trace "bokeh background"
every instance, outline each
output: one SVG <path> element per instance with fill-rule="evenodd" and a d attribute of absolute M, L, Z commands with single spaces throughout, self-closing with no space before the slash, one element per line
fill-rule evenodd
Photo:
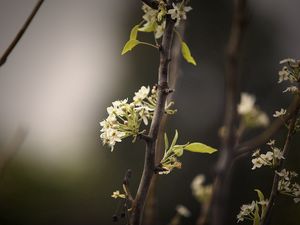
<path fill-rule="evenodd" d="M 125 171 L 130 168 L 133 172 L 132 190 L 136 190 L 143 163 L 144 143 L 130 144 L 130 140 L 118 145 L 113 153 L 101 145 L 99 121 L 105 119 L 107 106 L 116 99 L 131 98 L 139 86 L 155 84 L 158 64 L 158 54 L 154 49 L 139 46 L 131 53 L 121 57 L 120 52 L 128 37 L 131 27 L 139 22 L 142 14 L 140 1 L 76 0 L 51 0 L 44 3 L 28 30 L 4 66 L 0 68 L 0 148 L 3 152 L 19 126 L 27 127 L 29 132 L 25 142 L 6 168 L 0 179 L 0 225 L 81 225 L 112 224 L 111 217 L 118 203 L 110 197 L 113 190 L 120 189 Z M 224 50 L 228 37 L 232 13 L 232 1 L 199 1 L 192 1 L 193 10 L 189 14 L 185 37 L 199 65 L 195 67 L 183 62 L 174 97 L 178 113 L 168 121 L 167 129 L 170 136 L 176 127 L 180 134 L 180 142 L 201 141 L 215 147 L 219 147 L 218 130 L 222 123 L 224 99 Z M 296 0 L 251 0 L 249 4 L 249 24 L 243 45 L 241 76 L 241 90 L 255 94 L 259 105 L 271 118 L 274 111 L 286 106 L 292 98 L 283 94 L 284 86 L 277 84 L 278 62 L 285 57 L 299 58 L 300 46 L 299 14 L 300 2 Z M 167 224 L 175 213 L 176 204 L 183 204 L 192 211 L 192 217 L 184 220 L 184 224 L 194 224 L 200 207 L 191 194 L 190 183 L 197 174 L 204 173 L 211 183 L 216 156 L 185 154 L 183 158 L 183 168 L 159 179 L 159 224 Z M 238 162 L 234 178 L 231 197 L 228 203 L 231 207 L 228 224 L 235 224 L 235 217 L 242 203 L 248 203 L 257 196 L 253 189 L 258 188 L 267 193 L 270 189 L 273 174 L 267 169 L 252 171 L 250 156 Z M 36 0 L 0 0 L 0 52 L 4 51 L 36 4 Z M 294 204 L 291 198 L 280 197 L 274 213 L 273 224 L 295 225 L 300 223 L 300 206 Z M 295 136 L 287 167 L 300 173 L 299 136 Z M 283 141 L 284 129 L 276 138 L 280 145 Z M 257 130 L 245 135 L 250 137 L 261 131 Z"/>

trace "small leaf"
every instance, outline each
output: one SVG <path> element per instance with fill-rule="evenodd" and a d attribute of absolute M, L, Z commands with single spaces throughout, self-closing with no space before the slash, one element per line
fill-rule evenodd
<path fill-rule="evenodd" d="M 265 199 L 265 198 L 263 194 L 259 189 L 255 189 L 254 191 L 256 191 L 258 195 L 259 201 L 259 202 L 263 203 Z M 262 219 L 265 215 L 266 211 L 266 206 L 265 204 L 261 204 L 261 217 Z"/>
<path fill-rule="evenodd" d="M 156 28 L 157 25 L 156 22 L 151 22 L 153 23 L 148 23 L 144 24 L 144 26 L 140 28 L 138 28 L 138 31 L 143 32 L 154 32 Z"/>
<path fill-rule="evenodd" d="M 175 134 L 171 144 L 170 148 L 171 150 L 176 143 L 178 138 L 178 132 L 179 131 L 175 130 Z"/>
<path fill-rule="evenodd" d="M 195 143 L 188 144 L 188 145 L 184 147 L 185 150 L 198 153 L 206 153 L 211 154 L 217 151 L 218 150 L 204 144 L 195 142 Z"/>
<path fill-rule="evenodd" d="M 138 30 L 140 25 L 138 24 L 139 25 L 135 25 L 132 29 L 130 35 L 130 40 L 136 40 L 137 38 Z"/>
<path fill-rule="evenodd" d="M 259 199 L 259 201 L 264 201 L 264 198 L 265 200 L 263 193 L 258 189 L 253 190 L 256 191 L 258 195 Z"/>
<path fill-rule="evenodd" d="M 256 202 L 254 215 L 253 224 L 254 225 L 260 225 L 259 209 L 259 207 L 257 203 Z"/>
<path fill-rule="evenodd" d="M 169 143 L 168 138 L 166 133 L 164 133 L 164 137 L 165 147 L 165 151 L 167 151 L 169 147 Z"/>
<path fill-rule="evenodd" d="M 174 154 L 178 157 L 181 157 L 183 155 L 184 145 L 174 145 L 173 150 Z"/>
<path fill-rule="evenodd" d="M 121 55 L 123 55 L 129 51 L 130 51 L 136 46 L 141 43 L 137 40 L 133 39 L 131 40 L 129 40 L 125 45 L 122 51 Z"/>
<path fill-rule="evenodd" d="M 183 41 L 181 43 L 181 48 L 182 54 L 185 60 L 190 63 L 196 66 L 197 65 L 195 60 L 191 54 L 190 50 L 187 44 Z"/>

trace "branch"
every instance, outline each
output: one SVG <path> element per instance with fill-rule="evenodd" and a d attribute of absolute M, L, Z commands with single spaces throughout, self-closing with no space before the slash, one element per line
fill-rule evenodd
<path fill-rule="evenodd" d="M 148 196 L 144 214 L 143 225 L 150 225 L 157 224 L 157 199 L 156 192 L 158 181 L 159 175 L 155 174 L 152 180 Z M 181 53 L 181 43 L 179 39 L 175 37 L 174 42 L 172 49 L 171 58 L 172 56 L 172 62 L 170 66 L 169 83 L 170 90 L 175 89 L 179 74 L 181 73 L 180 69 Z M 158 165 L 161 161 L 164 151 L 164 135 L 166 124 L 168 119 L 167 114 L 164 114 L 161 122 L 157 141 L 156 142 L 155 161 L 155 165 Z M 178 30 L 177 26 L 178 31 L 183 38 L 185 27 L 185 21 L 181 21 L 181 24 Z M 167 99 L 168 103 L 172 101 L 174 97 L 173 93 L 169 94 Z"/>
<path fill-rule="evenodd" d="M 262 144 L 266 143 L 287 121 L 291 119 L 297 110 L 300 106 L 300 96 L 298 95 L 296 96 L 295 96 L 292 102 L 289 107 L 288 106 L 287 112 L 284 116 L 275 120 L 266 130 L 256 137 L 250 140 L 240 144 L 238 148 L 235 151 L 235 157 L 238 157 L 251 151 L 256 148 Z"/>
<path fill-rule="evenodd" d="M 1 55 L 0 62 L 0 67 L 4 65 L 4 64 L 7 60 L 7 59 L 11 53 L 22 37 L 24 33 L 25 33 L 31 22 L 35 16 L 43 2 L 45 1 L 43 0 L 39 0 L 33 10 L 29 17 L 27 19 L 22 27 L 14 39 L 8 47 L 2 56 Z"/>
<path fill-rule="evenodd" d="M 295 132 L 295 125 L 297 121 L 297 115 L 299 111 L 300 107 L 300 105 L 299 104 L 297 108 L 295 111 L 292 115 L 291 121 L 290 121 L 288 133 L 286 139 L 283 150 L 283 155 L 284 159 L 281 159 L 276 169 L 275 167 L 275 170 L 279 172 L 284 168 L 284 163 L 285 159 L 287 159 L 288 152 L 290 145 L 291 139 Z M 264 225 L 269 225 L 270 223 L 271 216 L 273 207 L 274 207 L 275 203 L 278 193 L 278 184 L 280 179 L 279 175 L 275 172 L 275 176 L 274 174 L 272 189 L 269 197 L 269 201 L 268 205 L 266 209 L 266 213 L 263 219 L 261 224 Z"/>
<path fill-rule="evenodd" d="M 224 123 L 225 133 L 222 142 L 222 152 L 217 164 L 216 173 L 216 177 L 212 202 L 212 225 L 222 225 L 225 221 L 227 200 L 229 191 L 228 189 L 230 182 L 230 171 L 233 160 L 233 152 L 235 144 L 236 134 L 237 102 L 239 94 L 238 89 L 238 60 L 241 44 L 246 26 L 246 0 L 235 0 L 234 5 L 234 11 L 232 24 L 227 49 L 225 90 L 226 99 Z"/>
<path fill-rule="evenodd" d="M 167 90 L 169 89 L 168 84 L 169 65 L 170 61 L 171 51 L 173 36 L 174 21 L 167 15 L 166 23 L 166 27 L 162 42 L 162 46 L 160 49 L 160 62 L 158 76 L 158 92 L 157 103 L 155 111 L 148 136 L 151 137 L 151 141 L 146 142 L 146 147 L 145 160 L 144 165 L 143 172 L 138 190 L 133 204 L 131 218 L 131 225 L 141 225 L 142 217 L 147 196 L 153 175 L 154 175 L 155 163 L 155 157 L 156 143 L 158 136 L 161 121 L 165 112 L 165 105 L 168 94 Z"/>

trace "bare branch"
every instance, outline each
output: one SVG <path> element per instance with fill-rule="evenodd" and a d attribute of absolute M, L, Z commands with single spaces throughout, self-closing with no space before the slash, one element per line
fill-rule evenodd
<path fill-rule="evenodd" d="M 246 26 L 246 0 L 234 0 L 234 13 L 227 49 L 225 85 L 225 92 L 226 103 L 225 107 L 224 130 L 225 130 L 222 142 L 221 154 L 217 164 L 216 173 L 216 177 L 212 202 L 212 225 L 220 225 L 225 223 L 225 220 L 227 208 L 227 201 L 229 190 L 228 190 L 230 182 L 231 168 L 233 160 L 233 152 L 236 140 L 236 133 L 237 103 L 239 95 L 238 88 L 238 60 L 241 44 Z"/>
<path fill-rule="evenodd" d="M 11 53 L 22 37 L 26 31 L 30 24 L 33 19 L 38 11 L 40 7 L 44 1 L 45 0 L 39 0 L 35 6 L 32 12 L 25 22 L 24 24 L 14 39 L 8 47 L 4 53 L 1 57 L 0 60 L 0 67 L 4 65 L 7 60 L 7 59 Z"/>

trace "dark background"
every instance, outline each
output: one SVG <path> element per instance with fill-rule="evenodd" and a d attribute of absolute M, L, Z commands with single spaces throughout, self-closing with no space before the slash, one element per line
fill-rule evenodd
<path fill-rule="evenodd" d="M 120 52 L 128 37 L 131 27 L 141 20 L 141 3 L 137 1 L 73 0 L 53 0 L 45 2 L 25 35 L 6 63 L 0 70 L 0 147 L 4 150 L 18 125 L 29 126 L 29 135 L 21 149 L 6 169 L 0 181 L 0 224 L 15 225 L 81 225 L 111 224 L 111 217 L 118 203 L 110 197 L 113 190 L 120 189 L 123 176 L 128 167 L 133 169 L 132 190 L 136 190 L 143 163 L 144 145 L 140 142 L 132 145 L 129 140 L 117 145 L 113 153 L 107 148 L 101 146 L 99 121 L 105 119 L 107 106 L 116 99 L 131 98 L 141 85 L 153 85 L 156 81 L 158 53 L 147 47 L 138 47 L 131 53 L 120 57 Z M 171 137 L 175 128 L 179 130 L 179 142 L 200 141 L 215 147 L 219 147 L 218 131 L 223 119 L 224 91 L 224 50 L 228 37 L 232 11 L 232 1 L 199 1 L 192 1 L 193 10 L 189 13 L 185 39 L 188 43 L 198 63 L 196 68 L 182 61 L 182 68 L 174 96 L 178 113 L 168 121 L 167 130 Z M 242 48 L 240 89 L 256 95 L 258 104 L 271 118 L 274 111 L 287 106 L 292 98 L 287 94 L 281 94 L 285 87 L 277 84 L 278 62 L 285 57 L 298 58 L 300 50 L 299 11 L 300 3 L 296 0 L 254 0 L 249 3 L 249 24 Z M 192 211 L 192 217 L 184 220 L 184 224 L 194 224 L 200 206 L 191 194 L 190 183 L 197 174 L 205 173 L 210 183 L 217 156 L 186 154 L 182 157 L 183 168 L 159 179 L 159 218 L 162 224 L 167 224 L 174 214 L 176 205 L 183 204 Z M 234 176 L 230 201 L 231 210 L 229 224 L 235 224 L 240 205 L 251 201 L 256 198 L 255 188 L 259 188 L 267 195 L 271 187 L 272 173 L 266 168 L 252 171 L 250 156 L 238 162 Z M 0 0 L 0 52 L 4 51 L 34 6 L 34 0 Z M 273 225 L 295 225 L 300 223 L 300 208 L 289 197 L 280 197 L 273 215 Z M 287 167 L 300 173 L 299 157 L 299 135 L 294 138 Z M 285 131 L 283 129 L 276 139 L 279 146 L 283 143 Z M 250 137 L 261 131 L 255 130 L 245 136 Z"/>

